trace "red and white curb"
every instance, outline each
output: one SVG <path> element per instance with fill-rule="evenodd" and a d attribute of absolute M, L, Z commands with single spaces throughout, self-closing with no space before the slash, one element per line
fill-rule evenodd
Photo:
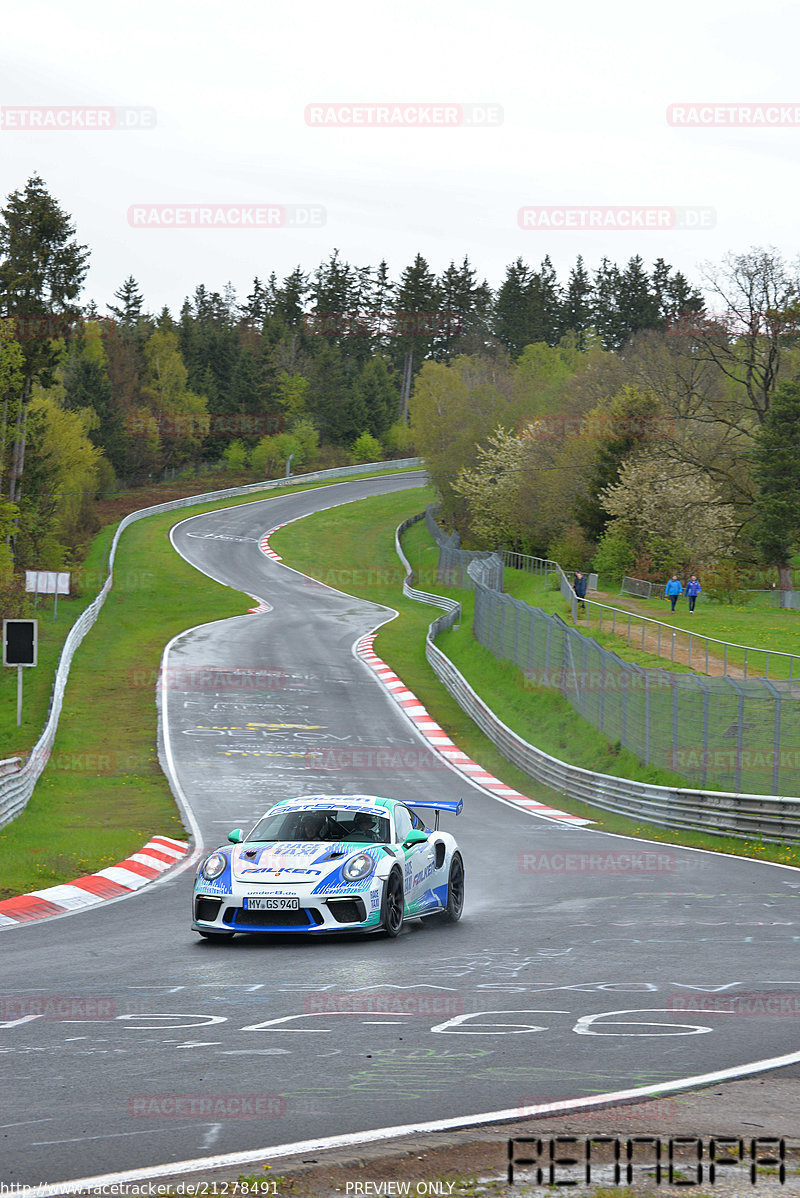
<path fill-rule="evenodd" d="M 282 562 L 283 559 L 270 547 L 269 542 L 270 537 L 281 528 L 285 527 L 285 524 L 280 524 L 267 531 L 261 538 L 259 542 L 259 548 L 264 555 L 277 562 Z"/>
<path fill-rule="evenodd" d="M 538 816 L 575 826 L 586 826 L 593 822 L 549 806 L 525 796 L 495 777 L 482 766 L 468 757 L 432 718 L 417 698 L 387 664 L 373 652 L 375 632 L 360 639 L 356 647 L 357 655 L 372 669 L 398 706 L 403 710 L 429 745 L 446 759 L 448 763 L 475 783 L 502 800 Z"/>
<path fill-rule="evenodd" d="M 451 766 L 498 798 L 533 814 L 571 826 L 587 826 L 593 822 L 531 799 L 501 781 L 467 756 L 432 718 L 417 698 L 387 664 L 372 651 L 376 632 L 361 638 L 356 647 L 357 655 L 371 668 L 397 704 L 411 720 L 428 744 L 445 758 Z M 286 525 L 282 524 L 269 530 L 259 540 L 260 551 L 275 561 L 282 562 L 282 558 L 270 548 L 269 541 L 272 534 Z"/>
<path fill-rule="evenodd" d="M 267 557 L 276 562 L 282 562 L 282 558 L 273 550 L 270 548 L 269 541 L 270 536 L 280 528 L 286 526 L 282 524 L 271 529 L 262 536 L 259 541 L 259 549 Z M 248 609 L 249 613 L 254 614 L 259 614 L 273 610 L 272 605 L 263 600 L 255 607 Z"/>
<path fill-rule="evenodd" d="M 188 851 L 188 843 L 164 836 L 155 836 L 140 850 L 118 864 L 79 878 L 68 884 L 57 885 L 0 901 L 0 926 L 8 926 L 71 911 L 132 892 L 144 886 L 182 859 Z"/>

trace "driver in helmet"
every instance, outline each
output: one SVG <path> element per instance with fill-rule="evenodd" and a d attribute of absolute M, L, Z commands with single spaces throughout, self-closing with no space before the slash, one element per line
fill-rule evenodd
<path fill-rule="evenodd" d="M 300 820 L 301 827 L 300 840 L 317 841 L 325 839 L 326 829 L 326 816 L 323 811 L 315 810 L 304 812 Z"/>
<path fill-rule="evenodd" d="M 367 812 L 360 811 L 356 813 L 353 824 L 354 830 L 358 839 L 374 841 L 379 838 L 379 832 L 376 823 L 375 817 Z"/>

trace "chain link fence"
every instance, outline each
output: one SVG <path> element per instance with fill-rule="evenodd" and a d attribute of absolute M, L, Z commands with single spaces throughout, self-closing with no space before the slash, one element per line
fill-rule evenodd
<path fill-rule="evenodd" d="M 644 763 L 675 772 L 695 786 L 756 795 L 797 795 L 800 778 L 800 689 L 796 681 L 759 678 L 710 677 L 635 666 L 566 624 L 562 619 L 503 594 L 503 560 L 498 554 L 465 552 L 438 527 L 429 508 L 425 523 L 440 546 L 440 580 L 444 582 L 455 570 L 475 592 L 474 636 L 497 657 L 516 662 L 532 690 L 549 689 L 562 694 L 576 711 L 610 741 L 628 749 Z M 576 600 L 570 582 L 557 563 L 542 563 L 560 574 L 561 593 L 571 604 Z"/>

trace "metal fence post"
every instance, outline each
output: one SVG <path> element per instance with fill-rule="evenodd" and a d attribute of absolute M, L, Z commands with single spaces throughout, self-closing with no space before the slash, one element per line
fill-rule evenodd
<path fill-rule="evenodd" d="M 605 654 L 601 658 L 601 669 L 600 694 L 598 728 L 600 732 L 604 732 L 604 711 L 605 689 L 605 683 L 606 667 Z"/>
<path fill-rule="evenodd" d="M 677 771 L 678 735 L 678 681 L 676 677 L 672 675 L 672 747 L 671 752 L 672 768 Z"/>
<path fill-rule="evenodd" d="M 650 677 L 649 672 L 643 670 L 644 678 L 644 764 L 650 765 Z"/>

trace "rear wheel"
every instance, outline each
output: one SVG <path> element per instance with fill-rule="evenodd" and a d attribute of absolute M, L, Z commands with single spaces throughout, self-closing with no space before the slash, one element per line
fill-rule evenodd
<path fill-rule="evenodd" d="M 382 923 L 386 935 L 391 938 L 398 936 L 402 928 L 404 920 L 404 889 L 402 877 L 398 871 L 394 870 L 387 880 L 383 900 Z"/>
<path fill-rule="evenodd" d="M 444 910 L 447 918 L 454 922 L 460 919 L 463 909 L 465 889 L 463 861 L 459 853 L 455 853 L 450 866 L 448 885 L 447 902 Z"/>

